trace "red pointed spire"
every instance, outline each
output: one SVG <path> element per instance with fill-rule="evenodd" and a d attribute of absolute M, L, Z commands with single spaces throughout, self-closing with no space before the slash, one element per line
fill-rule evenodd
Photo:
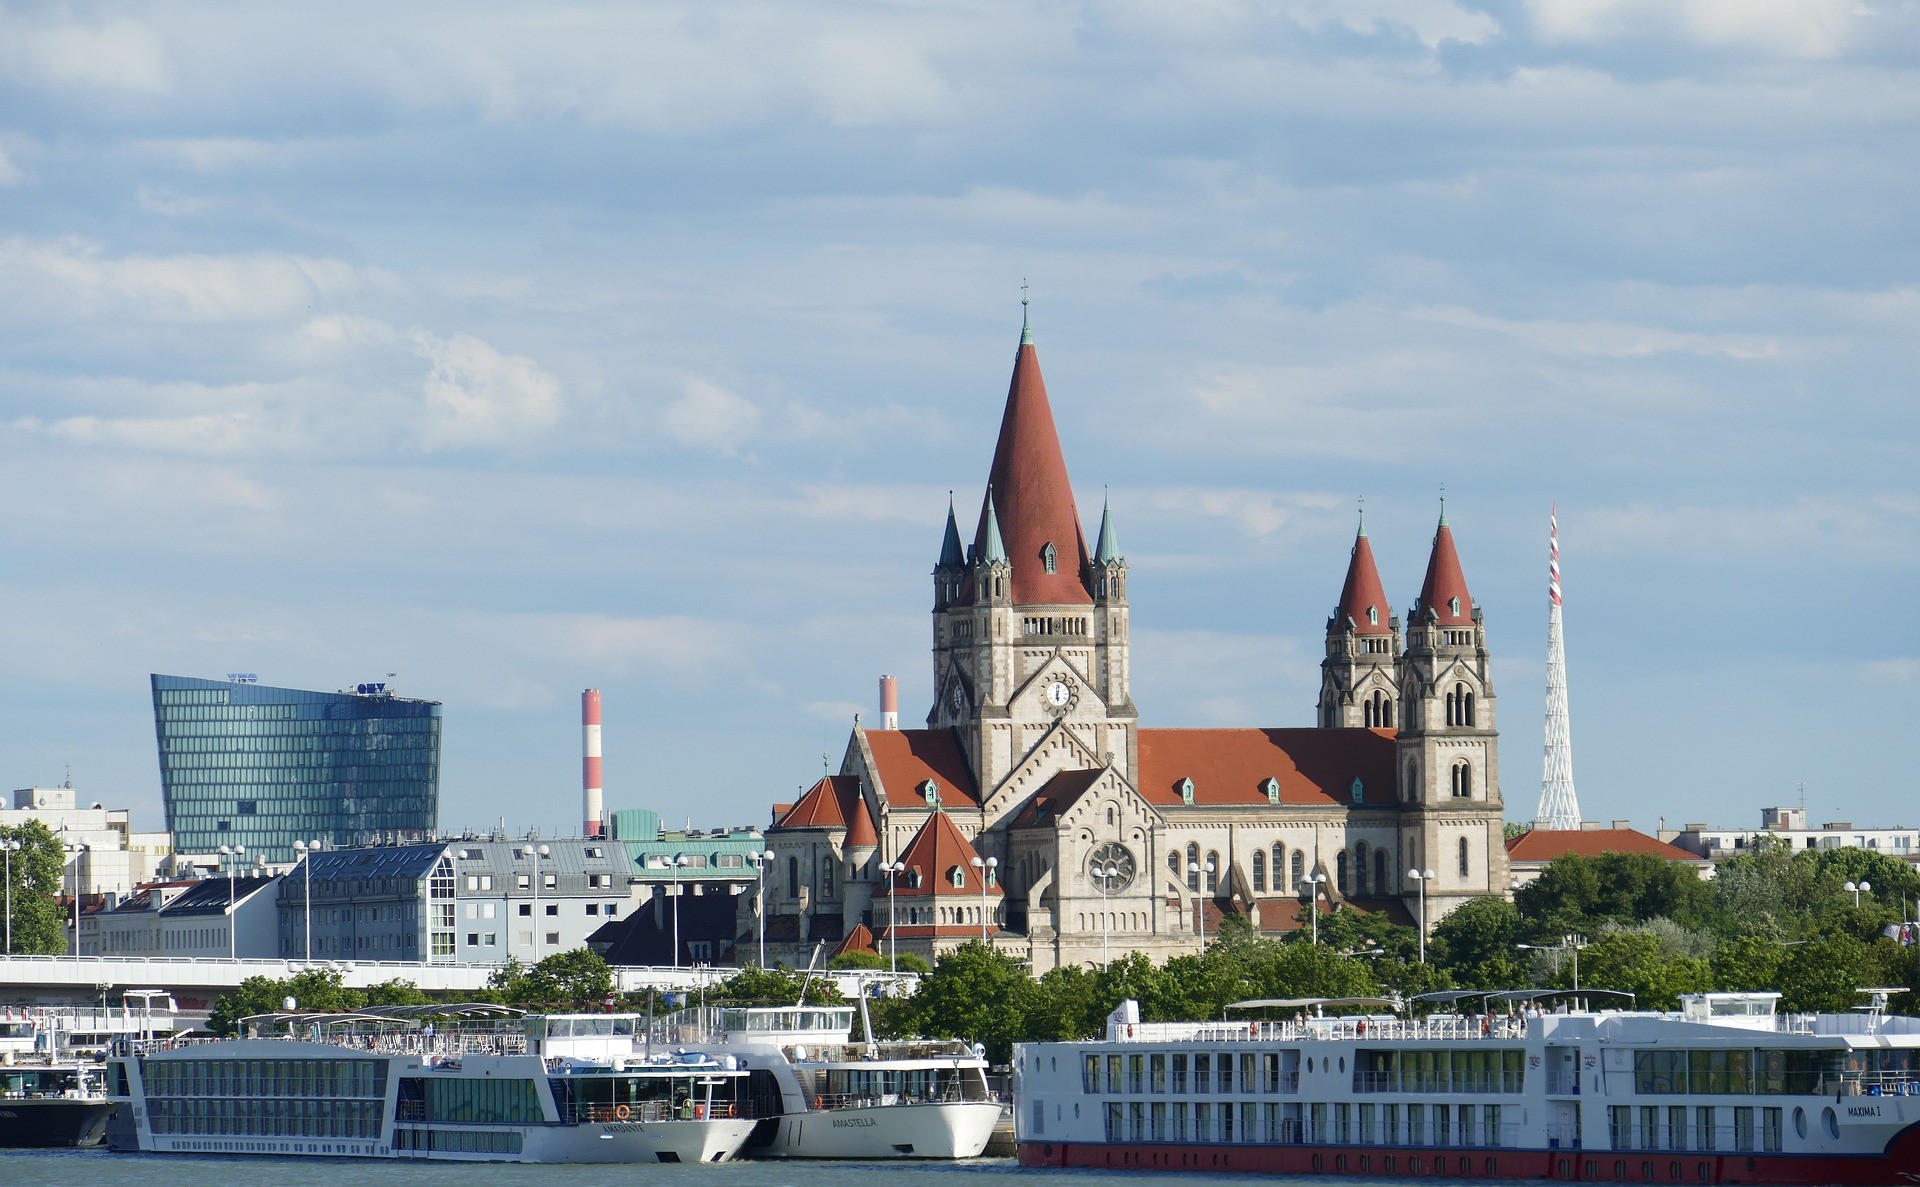
<path fill-rule="evenodd" d="M 1016 604 L 1091 604 L 1092 597 L 1086 581 L 1088 552 L 1037 356 L 1029 334 L 1022 333 L 988 483 L 1002 539 L 1012 566 L 1012 601 Z M 986 544 L 985 499 L 974 543 L 974 554 L 980 555 Z M 1047 572 L 1048 545 L 1052 548 L 1053 572 Z"/>
<path fill-rule="evenodd" d="M 1385 635 L 1391 633 L 1391 612 L 1362 521 L 1356 537 L 1336 613 L 1335 630 L 1352 629 L 1357 635 Z"/>
<path fill-rule="evenodd" d="M 1450 529 L 1443 509 L 1415 614 L 1419 623 L 1433 622 L 1443 626 L 1468 626 L 1472 624 L 1472 603 Z"/>

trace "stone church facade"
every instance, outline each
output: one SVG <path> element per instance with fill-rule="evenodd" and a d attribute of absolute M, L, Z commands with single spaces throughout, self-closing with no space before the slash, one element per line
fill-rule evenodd
<path fill-rule="evenodd" d="M 935 699 L 922 729 L 874 729 L 856 719 L 839 770 L 775 813 L 764 896 L 742 895 L 740 934 L 752 937 L 765 910 L 769 959 L 804 964 L 813 950 L 868 946 L 929 956 L 983 935 L 1031 960 L 1034 973 L 1142 950 L 1157 961 L 1196 949 L 1227 912 L 1245 913 L 1265 931 L 1292 931 L 1337 906 L 1416 920 L 1423 891 L 1428 925 L 1471 896 L 1508 893 L 1494 698 L 1482 613 L 1472 602 L 1444 513 L 1436 531 L 1425 580 L 1405 623 L 1391 612 L 1363 526 L 1327 631 L 1321 695 L 1311 728 L 1144 729 L 1131 694 L 1129 574 L 1108 506 L 1088 548 L 1031 336 L 1023 329 L 990 475 L 969 544 L 951 507 L 933 577 L 932 648 Z"/>

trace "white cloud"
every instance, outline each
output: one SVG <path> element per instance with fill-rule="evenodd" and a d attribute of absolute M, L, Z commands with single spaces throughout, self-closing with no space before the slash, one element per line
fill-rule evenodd
<path fill-rule="evenodd" d="M 1450 0 L 1292 0 L 1283 10 L 1304 28 L 1314 31 L 1336 25 L 1349 31 L 1370 36 L 1395 27 L 1409 30 L 1430 49 L 1448 41 L 1474 45 L 1485 44 L 1500 33 L 1500 25 L 1490 14 L 1469 10 Z"/>
<path fill-rule="evenodd" d="M 0 187 L 10 187 L 20 185 L 25 179 L 25 175 L 21 170 L 10 158 L 5 150 L 4 146 L 0 146 Z"/>
<path fill-rule="evenodd" d="M 156 29 L 125 17 L 90 26 L 71 22 L 35 24 L 22 15 L 0 11 L 0 73 L 23 82 L 52 88 L 120 92 L 136 95 L 160 95 L 170 90 L 172 71 L 164 42 Z"/>
<path fill-rule="evenodd" d="M 812 81 L 826 113 L 835 124 L 857 126 L 880 125 L 920 121 L 941 112 L 951 100 L 945 83 L 923 57 L 918 47 L 902 37 L 863 32 L 843 32 L 824 35 L 812 45 Z"/>
<path fill-rule="evenodd" d="M 79 238 L 44 241 L 15 237 L 0 241 L 0 302 L 27 313 L 44 315 L 53 301 L 77 316 L 126 317 L 159 322 L 195 323 L 264 321 L 284 317 L 319 301 L 339 296 L 358 288 L 362 279 L 345 261 L 272 253 L 111 256 L 101 244 Z"/>
<path fill-rule="evenodd" d="M 1873 9 L 1857 0 L 1526 0 L 1532 30 L 1545 42 L 1616 42 L 1665 37 L 1706 45 L 1761 50 L 1786 57 L 1827 58 L 1843 54 L 1864 22 L 1875 15 Z"/>
<path fill-rule="evenodd" d="M 741 447 L 758 426 L 762 416 L 759 409 L 746 399 L 711 381 L 695 378 L 687 381 L 683 395 L 661 410 L 659 418 L 661 431 L 671 440 L 683 446 L 699 448 L 729 456 L 737 455 Z"/>
<path fill-rule="evenodd" d="M 1311 494 L 1283 494 L 1276 491 L 1241 488 L 1190 487 L 1157 490 L 1149 493 L 1149 504 L 1156 510 L 1173 516 L 1217 518 L 1230 523 L 1246 537 L 1266 536 L 1301 522 L 1303 510 L 1309 521 L 1320 518 L 1317 514 L 1337 504 L 1330 496 Z"/>
<path fill-rule="evenodd" d="M 136 201 L 143 210 L 167 217 L 180 217 L 201 213 L 218 205 L 213 199 L 183 195 L 161 188 L 141 184 L 136 190 Z"/>
<path fill-rule="evenodd" d="M 410 337 L 417 353 L 433 365 L 423 384 L 426 397 L 422 428 L 422 437 L 430 447 L 510 443 L 552 427 L 561 414 L 561 384 L 527 357 L 503 355 L 487 343 L 466 333 L 443 338 L 415 330 Z"/>
<path fill-rule="evenodd" d="M 1408 317 L 1462 328 L 1492 331 L 1516 338 L 1537 349 L 1556 354 L 1618 358 L 1640 358 L 1672 353 L 1722 357 L 1743 361 L 1771 360 L 1780 357 L 1780 342 L 1774 336 L 1746 334 L 1714 334 L 1673 330 L 1662 327 L 1603 321 L 1572 322 L 1544 320 L 1524 321 L 1505 319 L 1457 307 L 1441 306 L 1410 310 Z"/>

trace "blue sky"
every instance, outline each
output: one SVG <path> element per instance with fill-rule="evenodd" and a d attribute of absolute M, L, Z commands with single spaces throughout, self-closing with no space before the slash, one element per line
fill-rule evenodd
<path fill-rule="evenodd" d="M 1359 497 L 1395 605 L 1416 595 L 1441 487 L 1493 646 L 1509 815 L 1530 816 L 1539 790 L 1547 506 L 1561 505 L 1576 778 L 1587 817 L 1746 822 L 1804 792 L 1814 818 L 1913 824 L 1920 652 L 1906 595 L 1918 578 L 1919 6 L 1854 0 L 1299 0 L 974 4 L 6 5 L 0 15 L 0 777 L 17 787 L 72 775 L 84 798 L 160 814 L 146 673 L 258 672 L 264 682 L 325 689 L 382 677 L 446 703 L 443 824 L 577 826 L 578 690 L 606 691 L 608 801 L 706 825 L 758 822 L 839 753 L 880 672 L 898 673 L 910 722 L 928 707 L 930 578 L 948 491 L 977 508 L 1029 281 L 1042 360 L 1084 516 L 1109 488 L 1133 576 L 1136 699 L 1148 725 L 1308 725 L 1322 628 L 1339 589 Z"/>

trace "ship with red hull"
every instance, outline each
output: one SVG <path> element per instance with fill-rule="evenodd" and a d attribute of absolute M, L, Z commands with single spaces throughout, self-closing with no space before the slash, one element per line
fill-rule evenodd
<path fill-rule="evenodd" d="M 1783 1014 L 1776 993 L 1719 993 L 1687 996 L 1674 1012 L 1586 1008 L 1595 991 L 1569 1000 L 1541 992 L 1426 995 L 1438 1011 L 1421 1018 L 1403 1018 L 1383 999 L 1308 999 L 1238 1003 L 1288 1016 L 1278 1021 L 1140 1023 L 1135 1003 L 1122 1003 L 1099 1041 L 1017 1045 L 1014 1052 L 1017 1152 L 1023 1166 L 1222 1173 L 1681 1184 L 1920 1184 L 1920 1020 L 1884 1012 L 1891 990 L 1869 990 L 1870 1004 L 1849 1014 Z"/>

